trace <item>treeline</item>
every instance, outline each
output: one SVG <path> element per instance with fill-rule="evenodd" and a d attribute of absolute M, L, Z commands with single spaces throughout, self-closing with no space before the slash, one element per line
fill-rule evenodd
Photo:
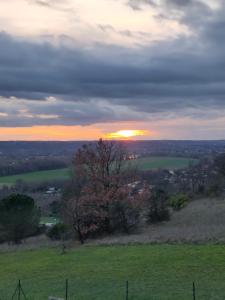
<path fill-rule="evenodd" d="M 2 157 L 0 159 L 0 176 L 5 176 L 21 174 L 36 171 L 50 170 L 64 168 L 68 166 L 68 158 L 63 157 L 55 158 L 57 157 L 50 158 L 52 157 L 33 157 L 21 159 L 13 159 Z"/>

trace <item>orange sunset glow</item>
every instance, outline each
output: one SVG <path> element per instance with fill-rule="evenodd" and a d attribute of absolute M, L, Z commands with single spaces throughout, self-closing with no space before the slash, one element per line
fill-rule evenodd
<path fill-rule="evenodd" d="M 21 127 L 12 128 L 2 127 L 0 129 L 0 140 L 26 140 L 31 141 L 38 140 L 42 141 L 47 140 L 62 140 L 96 140 L 100 138 L 109 139 L 124 139 L 128 140 L 133 138 L 144 137 L 148 134 L 148 130 L 120 130 L 113 132 L 109 133 L 105 133 L 101 130 L 102 125 L 98 126 L 59 126 L 56 125 L 52 126 L 43 126 Z M 107 131 L 107 126 L 105 128 Z"/>
<path fill-rule="evenodd" d="M 103 135 L 100 129 L 94 126 L 60 126 L 54 125 L 56 126 L 36 126 L 28 127 L 6 128 L 0 128 L 0 140 L 24 140 L 33 141 L 37 140 L 42 141 L 46 140 L 49 141 L 59 140 L 63 141 L 68 140 L 94 140 L 98 139 Z"/>
<path fill-rule="evenodd" d="M 140 136 L 142 136 L 146 135 L 146 131 L 142 130 L 119 130 L 119 131 L 106 134 L 105 137 L 107 139 L 128 139 Z"/>

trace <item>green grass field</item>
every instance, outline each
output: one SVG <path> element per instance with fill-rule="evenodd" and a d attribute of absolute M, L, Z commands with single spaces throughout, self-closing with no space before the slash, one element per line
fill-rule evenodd
<path fill-rule="evenodd" d="M 178 169 L 187 167 L 190 163 L 196 163 L 197 160 L 188 158 L 168 157 L 147 157 L 145 158 L 141 158 L 136 161 L 134 161 L 134 164 L 138 166 L 141 170 L 148 170 L 161 168 L 162 169 Z"/>
<path fill-rule="evenodd" d="M 22 180 L 26 182 L 39 182 L 44 181 L 61 179 L 65 179 L 69 178 L 69 170 L 66 168 L 64 169 L 51 170 L 43 171 L 32 172 L 28 173 L 15 175 L 9 176 L 0 177 L 0 183 L 1 185 L 6 184 L 6 185 L 15 184 L 17 180 Z"/>
<path fill-rule="evenodd" d="M 17 180 L 22 180 L 26 182 L 36 182 L 69 178 L 70 174 L 69 169 L 56 169 L 58 170 L 53 170 L 34 172 L 16 175 L 0 177 L 0 185 L 11 185 L 15 184 Z M 148 157 L 146 158 L 141 158 L 132 162 L 136 166 L 143 170 L 157 169 L 158 168 L 173 169 L 186 168 L 191 162 L 194 163 L 198 160 L 187 158 L 165 157 Z"/>
<path fill-rule="evenodd" d="M 192 281 L 196 282 L 196 292 L 198 300 L 213 300 L 225 298 L 225 246 L 217 245 L 139 245 L 135 246 L 94 246 L 82 247 L 71 250 L 65 255 L 60 255 L 60 249 L 50 249 L 19 251 L 11 253 L 0 253 L 0 298 L 10 300 L 18 279 L 22 279 L 22 284 L 28 300 L 47 300 L 49 295 L 63 297 L 64 293 L 65 279 L 69 278 L 69 299 L 87 300 L 91 299 L 102 300 L 125 300 L 125 281 L 129 280 L 129 300 L 192 300 Z"/>

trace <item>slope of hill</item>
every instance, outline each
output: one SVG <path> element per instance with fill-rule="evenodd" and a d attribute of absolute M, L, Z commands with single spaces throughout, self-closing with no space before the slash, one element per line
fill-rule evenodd
<path fill-rule="evenodd" d="M 215 199 L 200 199 L 190 202 L 186 207 L 179 211 L 172 213 L 170 221 L 156 225 L 152 225 L 137 233 L 124 236 L 113 236 L 104 238 L 97 241 L 90 241 L 91 243 L 104 244 L 118 244 L 141 243 L 215 243 L 225 243 L 225 199 Z"/>

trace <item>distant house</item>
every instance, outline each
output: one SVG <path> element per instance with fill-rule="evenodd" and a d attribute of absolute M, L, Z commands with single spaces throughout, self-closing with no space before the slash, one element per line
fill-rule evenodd
<path fill-rule="evenodd" d="M 45 194 L 50 195 L 55 195 L 57 192 L 58 194 L 58 192 L 57 188 L 53 187 L 49 187 L 46 191 Z"/>

